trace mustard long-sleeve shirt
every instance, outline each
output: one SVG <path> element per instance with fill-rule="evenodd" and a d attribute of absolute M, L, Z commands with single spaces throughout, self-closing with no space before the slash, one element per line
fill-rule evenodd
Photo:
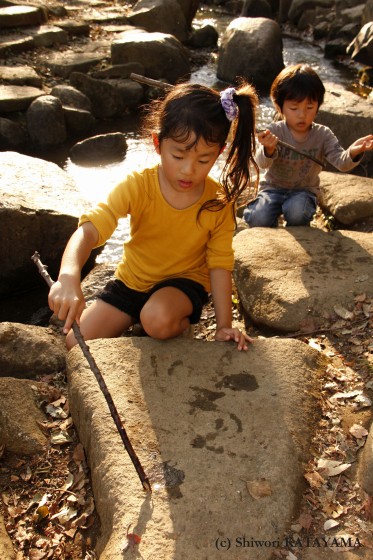
<path fill-rule="evenodd" d="M 152 168 L 130 174 L 110 192 L 106 202 L 99 204 L 80 218 L 79 225 L 88 221 L 92 222 L 99 232 L 98 246 L 104 244 L 111 236 L 117 226 L 119 218 L 130 215 L 130 239 L 124 243 L 122 260 L 117 267 L 115 275 L 129 287 L 139 291 L 147 291 L 157 283 L 169 278 L 182 277 L 196 281 L 203 285 L 206 291 L 210 291 L 209 269 L 220 268 L 232 271 L 234 262 L 232 243 L 234 224 L 231 205 L 219 211 L 203 211 L 197 222 L 197 213 L 204 201 L 216 198 L 220 186 L 213 178 L 207 177 L 203 194 L 198 202 L 185 209 L 175 209 L 163 198 L 158 179 L 158 166 Z"/>

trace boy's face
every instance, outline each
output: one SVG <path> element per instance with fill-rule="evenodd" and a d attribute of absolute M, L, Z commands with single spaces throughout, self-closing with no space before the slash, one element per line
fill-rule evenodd
<path fill-rule="evenodd" d="M 294 133 L 298 135 L 306 134 L 309 130 L 315 118 L 318 111 L 318 102 L 307 98 L 301 101 L 297 100 L 285 100 L 282 109 L 282 113 L 289 129 Z"/>

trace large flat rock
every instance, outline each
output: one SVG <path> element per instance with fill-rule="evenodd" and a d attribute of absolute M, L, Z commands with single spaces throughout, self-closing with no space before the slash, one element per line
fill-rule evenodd
<path fill-rule="evenodd" d="M 254 228 L 250 229 L 245 227 L 234 238 L 235 261 L 234 278 L 243 308 L 247 317 L 256 324 L 283 332 L 295 332 L 300 330 L 317 328 L 337 318 L 334 311 L 336 305 L 350 308 L 354 306 L 353 296 L 365 292 L 371 294 L 373 290 L 373 237 L 371 233 L 366 233 L 342 230 L 327 232 L 312 227 L 272 228 Z"/>
<path fill-rule="evenodd" d="M 88 203 L 80 195 L 73 179 L 64 171 L 54 163 L 12 152 L 0 152 L 1 179 L 0 184 L 0 235 L 3 242 L 0 246 L 0 295 L 6 295 L 21 289 L 43 284 L 35 266 L 30 260 L 35 251 L 39 252 L 44 263 L 48 265 L 53 278 L 58 272 L 61 258 L 68 239 L 77 227 L 79 215 L 88 207 Z"/>
<path fill-rule="evenodd" d="M 313 428 L 321 416 L 316 399 L 319 370 L 324 366 L 320 354 L 305 344 L 293 339 L 256 339 L 247 352 L 238 352 L 233 343 L 205 342 L 183 338 L 162 342 L 140 337 L 90 341 L 89 345 L 116 405 L 132 444 L 152 485 L 153 495 L 146 494 L 122 443 L 97 382 L 79 348 L 75 347 L 68 356 L 69 400 L 73 419 L 88 456 L 97 510 L 101 519 L 101 535 L 98 548 L 100 560 L 117 560 L 123 557 L 151 560 L 215 560 L 219 558 L 262 560 L 269 559 L 288 531 L 301 497 L 304 482 L 302 465 L 309 460 L 309 447 Z M 244 538 L 274 541 L 272 546 L 244 548 Z M 140 545 L 130 546 L 125 555 L 127 528 L 141 537 Z"/>

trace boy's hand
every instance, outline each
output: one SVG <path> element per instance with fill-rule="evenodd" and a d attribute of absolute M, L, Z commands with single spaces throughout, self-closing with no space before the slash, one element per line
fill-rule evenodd
<path fill-rule="evenodd" d="M 372 151 L 373 149 L 373 135 L 369 135 L 356 140 L 350 147 L 350 152 L 351 156 L 353 159 L 360 154 L 366 151 Z"/>
<path fill-rule="evenodd" d="M 253 339 L 248 336 L 245 332 L 241 332 L 238 328 L 232 328 L 222 327 L 216 331 L 215 340 L 220 341 L 225 341 L 234 340 L 237 344 L 237 348 L 239 351 L 248 349 L 248 343 L 252 343 Z"/>
<path fill-rule="evenodd" d="M 272 133 L 267 129 L 267 130 L 259 132 L 257 136 L 258 140 L 264 147 L 264 151 L 266 156 L 268 157 L 272 157 L 276 149 L 277 144 L 278 142 L 278 138 Z"/>

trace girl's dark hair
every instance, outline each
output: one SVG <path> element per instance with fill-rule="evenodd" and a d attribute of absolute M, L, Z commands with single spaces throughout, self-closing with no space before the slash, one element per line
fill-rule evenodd
<path fill-rule="evenodd" d="M 298 64 L 284 68 L 275 79 L 271 87 L 270 95 L 273 103 L 282 113 L 283 105 L 285 100 L 303 101 L 305 99 L 309 99 L 318 103 L 319 108 L 323 102 L 325 91 L 324 85 L 316 72 L 309 66 L 302 64 Z"/>
<path fill-rule="evenodd" d="M 155 132 L 158 136 L 159 144 L 167 137 L 184 143 L 191 135 L 195 135 L 191 148 L 202 138 L 208 144 L 217 144 L 223 148 L 231 131 L 231 143 L 220 180 L 224 192 L 216 199 L 206 201 L 199 210 L 198 215 L 204 210 L 219 210 L 228 204 L 232 204 L 232 211 L 235 216 L 234 202 L 245 189 L 256 189 L 258 177 L 258 166 L 253 158 L 255 151 L 255 111 L 258 104 L 258 99 L 255 90 L 250 84 L 242 83 L 232 98 L 238 107 L 238 116 L 231 125 L 222 106 L 219 93 L 213 89 L 199 84 L 182 83 L 175 86 L 169 91 L 165 98 L 153 101 L 148 107 L 143 129 L 149 132 Z M 252 172 L 255 168 L 255 181 L 252 180 Z"/>

